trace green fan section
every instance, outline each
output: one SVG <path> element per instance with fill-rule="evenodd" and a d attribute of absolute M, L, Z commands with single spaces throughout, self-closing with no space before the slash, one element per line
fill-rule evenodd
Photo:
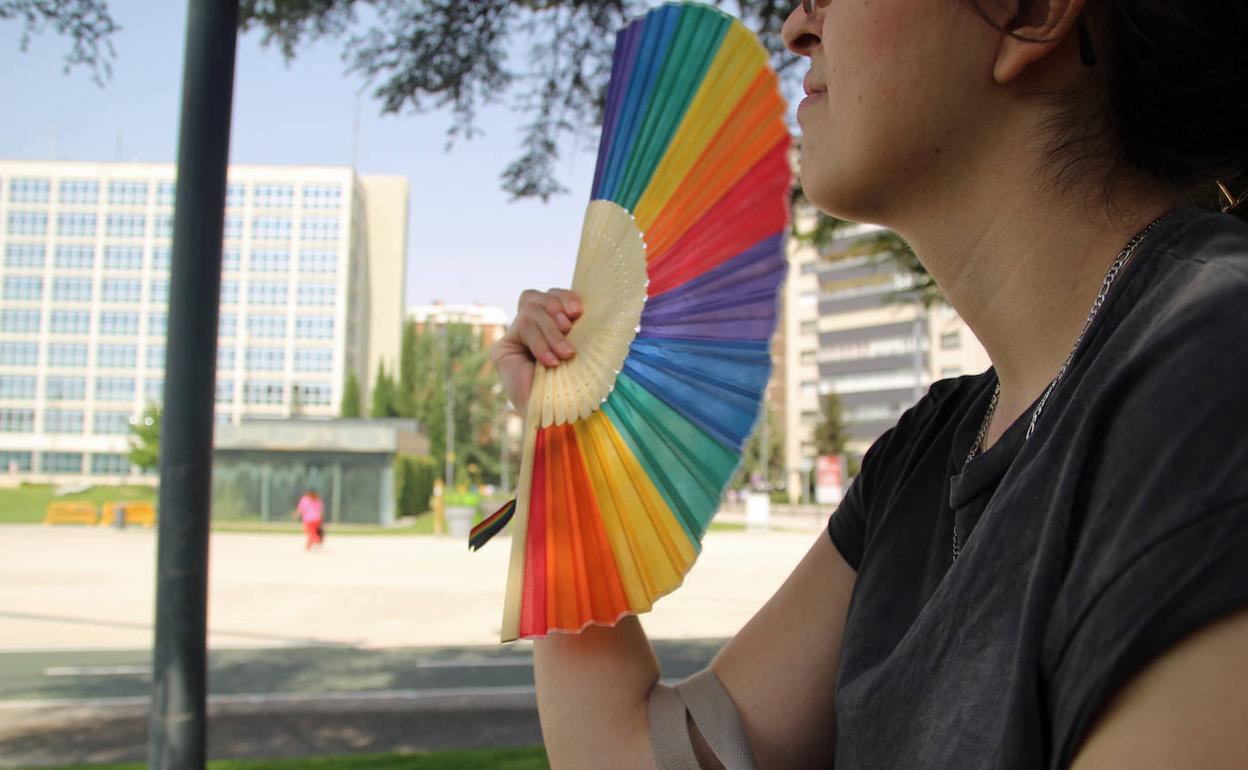
<path fill-rule="evenodd" d="M 627 210 L 633 211 L 653 176 L 719 48 L 720 44 L 733 21 L 732 17 L 712 8 L 689 6 L 684 9 L 660 72 L 614 199 Z"/>
<path fill-rule="evenodd" d="M 602 407 L 672 511 L 696 549 L 700 550 L 700 541 L 718 507 L 721 493 L 739 463 L 739 455 L 727 449 L 626 375 L 621 374 L 611 395 Z"/>

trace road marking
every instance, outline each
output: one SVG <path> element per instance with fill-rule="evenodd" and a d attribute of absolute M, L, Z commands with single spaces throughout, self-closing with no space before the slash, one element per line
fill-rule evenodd
<path fill-rule="evenodd" d="M 126 676 L 141 675 L 150 676 L 152 666 L 145 664 L 137 665 L 85 666 L 65 666 L 45 668 L 43 674 L 47 677 L 74 677 L 97 676 Z"/>

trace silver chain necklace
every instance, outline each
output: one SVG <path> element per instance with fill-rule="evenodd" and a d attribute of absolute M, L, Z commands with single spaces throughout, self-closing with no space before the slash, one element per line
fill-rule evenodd
<path fill-rule="evenodd" d="M 1128 241 L 1106 274 L 1088 315 L 1072 347 L 1058 373 L 1046 388 L 1032 413 L 1024 439 L 1024 443 L 1031 437 L 1039 417 L 1050 395 L 1066 372 L 1086 333 L 1104 302 L 1111 287 L 1121 271 L 1131 259 L 1140 244 L 1167 215 L 1161 215 Z M 1000 391 L 1000 382 L 998 378 L 981 426 L 964 462 L 963 471 L 981 449 L 984 437 L 997 407 Z M 952 540 L 953 560 L 957 560 L 962 549 L 955 518 L 953 525 Z"/>

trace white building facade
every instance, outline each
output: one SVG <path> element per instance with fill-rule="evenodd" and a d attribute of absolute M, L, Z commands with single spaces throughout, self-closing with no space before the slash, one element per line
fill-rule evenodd
<path fill-rule="evenodd" d="M 174 210 L 175 166 L 166 164 L 0 161 L 0 474 L 65 483 L 115 480 L 135 476 L 127 458 L 130 423 L 163 395 L 168 291 Z M 251 418 L 337 416 L 348 371 L 366 385 L 378 362 L 397 364 L 405 260 L 407 188 L 404 179 L 359 177 L 348 167 L 231 166 L 228 175 L 216 387 L 217 421 L 236 423 Z"/>

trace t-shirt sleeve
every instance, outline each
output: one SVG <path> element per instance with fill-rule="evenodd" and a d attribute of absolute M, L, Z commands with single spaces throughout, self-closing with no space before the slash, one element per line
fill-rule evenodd
<path fill-rule="evenodd" d="M 871 494 L 865 490 L 883 472 L 881 468 L 881 457 L 896 428 L 886 432 L 872 444 L 863 457 L 858 475 L 851 482 L 845 494 L 829 520 L 827 530 L 831 541 L 852 568 L 857 571 L 862 559 L 865 543 L 867 520 L 867 502 Z"/>
<path fill-rule="evenodd" d="M 1133 677 L 1184 637 L 1248 604 L 1248 445 L 1242 430 L 1248 423 L 1248 351 L 1223 335 L 1247 332 L 1238 305 L 1207 301 L 1201 317 L 1174 326 L 1174 338 L 1159 333 L 1118 381 L 1106 383 L 1118 396 L 1104 414 L 1086 416 L 1098 425 L 1099 445 L 1084 463 L 1085 483 L 1074 505 L 1063 580 L 1049 617 L 1042 648 L 1044 684 L 1052 721 L 1054 766 L 1065 767 L 1073 760 L 1104 705 Z"/>

